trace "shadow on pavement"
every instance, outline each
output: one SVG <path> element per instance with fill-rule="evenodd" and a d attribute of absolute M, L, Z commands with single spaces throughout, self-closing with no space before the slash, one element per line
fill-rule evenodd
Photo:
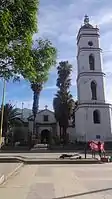
<path fill-rule="evenodd" d="M 112 188 L 107 188 L 105 189 L 101 189 L 92 191 L 86 192 L 75 194 L 70 195 L 66 196 L 58 197 L 52 199 L 66 199 L 74 197 L 82 196 L 91 194 L 103 192 L 112 190 Z"/>

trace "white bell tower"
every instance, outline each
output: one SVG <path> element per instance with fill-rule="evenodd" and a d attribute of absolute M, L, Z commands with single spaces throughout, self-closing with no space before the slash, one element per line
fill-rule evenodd
<path fill-rule="evenodd" d="M 99 38 L 100 37 L 99 30 L 97 27 L 93 27 L 89 22 L 89 17 L 86 15 L 84 19 L 84 24 L 80 29 L 78 33 L 77 40 L 77 65 L 78 69 L 77 82 L 78 102 L 78 106 L 76 110 L 76 132 L 80 139 L 85 140 L 85 136 L 87 140 L 95 139 L 93 140 L 99 139 L 103 140 L 112 139 L 111 132 L 111 112 L 110 105 L 105 103 L 104 81 L 104 77 L 105 75 L 102 71 L 102 51 L 100 47 Z"/>

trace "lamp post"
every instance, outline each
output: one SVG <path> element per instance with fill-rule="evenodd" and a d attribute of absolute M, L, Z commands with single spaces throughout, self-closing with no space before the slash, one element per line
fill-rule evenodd
<path fill-rule="evenodd" d="M 5 79 L 3 79 L 3 89 L 2 100 L 1 111 L 1 115 L 0 128 L 0 146 L 1 148 L 2 140 L 2 136 L 3 122 L 4 108 L 5 92 L 5 90 L 6 84 Z"/>
<path fill-rule="evenodd" d="M 86 144 L 87 140 L 87 136 L 85 132 L 85 160 L 87 156 L 87 142 Z"/>
<path fill-rule="evenodd" d="M 88 118 L 88 108 L 86 108 L 85 111 L 85 151 L 84 149 L 85 153 L 84 151 L 85 155 L 85 160 L 87 157 L 87 149 L 88 143 L 87 145 L 88 140 L 87 139 L 88 125 L 88 120 L 87 122 Z"/>

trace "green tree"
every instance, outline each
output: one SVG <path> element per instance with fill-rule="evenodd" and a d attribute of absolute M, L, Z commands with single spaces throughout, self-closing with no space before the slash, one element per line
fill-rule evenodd
<path fill-rule="evenodd" d="M 75 126 L 75 111 L 78 105 L 78 101 L 77 99 L 74 103 L 72 116 L 72 125 L 74 129 Z"/>
<path fill-rule="evenodd" d="M 2 77 L 6 79 L 7 80 L 11 78 L 17 79 L 19 77 L 18 74 L 20 74 L 25 78 L 29 80 L 30 79 L 34 79 L 36 75 L 35 68 L 33 64 L 32 51 L 32 36 L 37 30 L 37 18 L 38 4 L 38 0 L 15 0 L 13 1 L 1 0 L 0 7 L 0 69 L 1 67 L 0 73 L 0 77 Z"/>
<path fill-rule="evenodd" d="M 3 137 L 5 137 L 7 133 L 10 128 L 10 127 L 14 127 L 15 125 L 19 126 L 17 125 L 23 125 L 21 124 L 23 123 L 16 118 L 21 116 L 21 113 L 19 113 L 17 108 L 13 108 L 15 107 L 10 104 L 5 104 L 4 107 L 3 123 Z M 0 111 L 0 119 L 1 117 L 1 109 Z"/>
<path fill-rule="evenodd" d="M 33 110 L 32 108 L 34 119 L 34 132 L 35 130 L 35 122 L 37 111 L 38 113 L 39 99 L 40 93 L 43 87 L 43 84 L 47 81 L 49 73 L 50 68 L 56 64 L 56 58 L 57 52 L 55 47 L 53 47 L 52 43 L 48 40 L 43 40 L 39 39 L 35 45 L 36 46 L 32 51 L 33 63 L 35 67 L 36 71 L 36 79 L 33 80 L 35 81 L 31 81 L 31 88 L 33 92 L 34 95 L 33 100 Z"/>
<path fill-rule="evenodd" d="M 63 61 L 65 62 L 60 62 L 58 67 L 57 68 L 58 71 L 57 86 L 60 89 L 57 92 L 56 96 L 53 101 L 53 105 L 55 113 L 56 120 L 59 122 L 60 130 L 62 129 L 62 133 L 61 131 L 60 133 L 60 137 L 61 135 L 65 144 L 67 140 L 66 141 L 67 133 L 67 129 L 69 124 L 69 120 L 71 117 L 73 110 L 73 102 L 72 95 L 70 93 L 70 89 L 71 81 L 70 77 L 72 69 L 72 65 L 69 64 L 68 61 Z"/>

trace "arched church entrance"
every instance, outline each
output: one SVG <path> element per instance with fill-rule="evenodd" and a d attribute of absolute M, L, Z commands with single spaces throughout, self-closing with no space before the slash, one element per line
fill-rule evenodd
<path fill-rule="evenodd" d="M 49 144 L 50 140 L 50 131 L 47 129 L 45 129 L 41 131 L 41 143 L 44 143 Z"/>

